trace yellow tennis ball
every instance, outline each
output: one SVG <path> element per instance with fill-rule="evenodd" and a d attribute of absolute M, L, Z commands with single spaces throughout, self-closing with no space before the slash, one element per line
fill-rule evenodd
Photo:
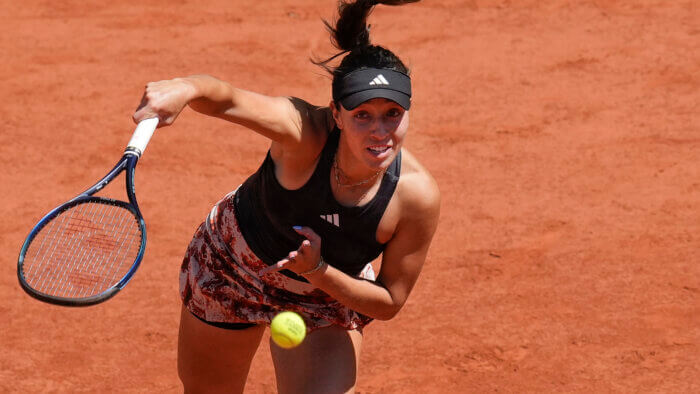
<path fill-rule="evenodd" d="M 283 348 L 288 349 L 298 346 L 304 339 L 306 334 L 306 326 L 301 316 L 295 312 L 285 311 L 278 314 L 272 319 L 270 327 L 272 340 L 279 346 Z"/>

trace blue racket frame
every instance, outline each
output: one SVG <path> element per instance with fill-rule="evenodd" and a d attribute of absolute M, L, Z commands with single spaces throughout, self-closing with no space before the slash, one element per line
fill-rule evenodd
<path fill-rule="evenodd" d="M 134 149 L 127 149 L 124 155 L 109 173 L 98 182 L 88 189 L 74 198 L 50 211 L 36 224 L 27 237 L 19 254 L 17 274 L 20 285 L 29 295 L 41 301 L 62 306 L 87 306 L 96 304 L 106 301 L 118 293 L 131 279 L 138 268 L 145 254 L 146 240 L 146 229 L 145 222 L 138 206 L 135 194 L 134 180 L 135 168 L 140 156 L 141 152 Z M 138 222 L 142 236 L 139 250 L 135 260 L 128 272 L 113 286 L 99 294 L 87 297 L 77 298 L 70 298 L 48 295 L 31 287 L 26 281 L 23 268 L 25 256 L 32 242 L 41 229 L 48 223 L 67 209 L 86 202 L 98 202 L 126 208 L 134 215 Z M 126 171 L 126 189 L 129 202 L 94 196 L 93 195 L 103 188 L 119 175 L 122 171 Z"/>

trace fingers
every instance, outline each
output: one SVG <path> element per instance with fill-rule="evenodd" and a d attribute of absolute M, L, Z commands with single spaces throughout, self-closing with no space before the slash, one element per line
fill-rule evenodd
<path fill-rule="evenodd" d="M 318 257 L 320 254 L 320 246 L 316 247 L 308 240 L 304 240 L 298 249 L 298 253 L 306 259 L 304 260 L 309 260 L 312 262 L 318 259 Z"/>
<path fill-rule="evenodd" d="M 317 261 L 320 257 L 321 244 L 321 240 L 320 236 L 308 227 L 296 226 L 292 228 L 298 233 L 308 238 L 302 242 L 298 250 L 300 254 L 301 254 L 312 261 Z"/>
<path fill-rule="evenodd" d="M 134 122 L 138 123 L 145 119 L 159 117 L 159 127 L 169 125 L 173 123 L 188 101 L 187 97 L 187 85 L 178 79 L 153 82 L 149 82 L 146 86 L 142 97 L 140 103 L 132 117 Z"/>
<path fill-rule="evenodd" d="M 320 256 L 321 244 L 321 240 L 320 236 L 316 233 L 309 227 L 295 226 L 292 228 L 298 233 L 303 236 L 307 238 L 307 239 L 303 241 L 298 249 L 299 253 L 313 261 L 317 261 Z"/>
<path fill-rule="evenodd" d="M 302 241 L 298 249 L 289 253 L 287 257 L 274 264 L 267 267 L 258 272 L 260 276 L 285 269 L 295 272 L 302 272 L 307 271 L 315 266 L 318 262 L 320 258 L 321 239 L 319 235 L 314 232 L 311 228 L 298 226 L 292 228 L 298 233 L 308 238 Z"/>
<path fill-rule="evenodd" d="M 264 268 L 258 272 L 259 277 L 260 276 L 268 274 L 268 273 L 277 272 L 286 268 L 286 265 L 290 263 L 290 259 L 284 259 L 274 264 Z"/>
<path fill-rule="evenodd" d="M 320 236 L 311 229 L 312 228 L 299 226 L 294 226 L 293 229 L 298 233 L 304 236 L 314 245 L 319 244 L 321 240 Z"/>
<path fill-rule="evenodd" d="M 142 120 L 155 117 L 159 117 L 156 108 L 153 107 L 153 103 L 154 99 L 151 92 L 150 92 L 153 82 L 149 82 L 145 87 L 144 92 L 142 96 L 139 104 L 132 117 L 134 122 L 138 124 Z M 163 123 L 161 118 L 159 123 Z"/>
<path fill-rule="evenodd" d="M 291 264 L 295 261 L 299 253 L 298 251 L 293 251 L 289 253 L 287 258 L 281 260 L 274 264 L 264 268 L 257 273 L 261 276 L 270 273 L 279 271 L 285 269 L 289 269 Z"/>

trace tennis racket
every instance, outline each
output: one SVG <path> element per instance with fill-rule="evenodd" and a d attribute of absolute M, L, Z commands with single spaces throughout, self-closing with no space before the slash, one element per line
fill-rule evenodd
<path fill-rule="evenodd" d="M 37 223 L 26 238 L 19 255 L 17 272 L 21 287 L 30 295 L 44 302 L 67 306 L 85 306 L 100 303 L 112 297 L 128 283 L 137 269 L 144 255 L 146 243 L 146 232 L 145 223 L 135 198 L 134 177 L 135 167 L 157 126 L 158 117 L 140 121 L 122 157 L 109 173 L 87 190 L 51 211 Z M 122 171 L 126 172 L 126 191 L 129 202 L 100 197 L 94 195 L 117 177 Z"/>

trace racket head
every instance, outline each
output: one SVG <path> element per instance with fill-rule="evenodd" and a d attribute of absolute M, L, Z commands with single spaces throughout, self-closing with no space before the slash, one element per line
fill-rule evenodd
<path fill-rule="evenodd" d="M 44 302 L 67 306 L 87 306 L 105 301 L 113 296 L 128 283 L 138 267 L 144 255 L 146 242 L 146 230 L 144 221 L 137 206 L 121 201 L 102 197 L 82 195 L 51 211 L 37 223 L 25 240 L 18 259 L 18 279 L 23 289 L 30 295 Z"/>

